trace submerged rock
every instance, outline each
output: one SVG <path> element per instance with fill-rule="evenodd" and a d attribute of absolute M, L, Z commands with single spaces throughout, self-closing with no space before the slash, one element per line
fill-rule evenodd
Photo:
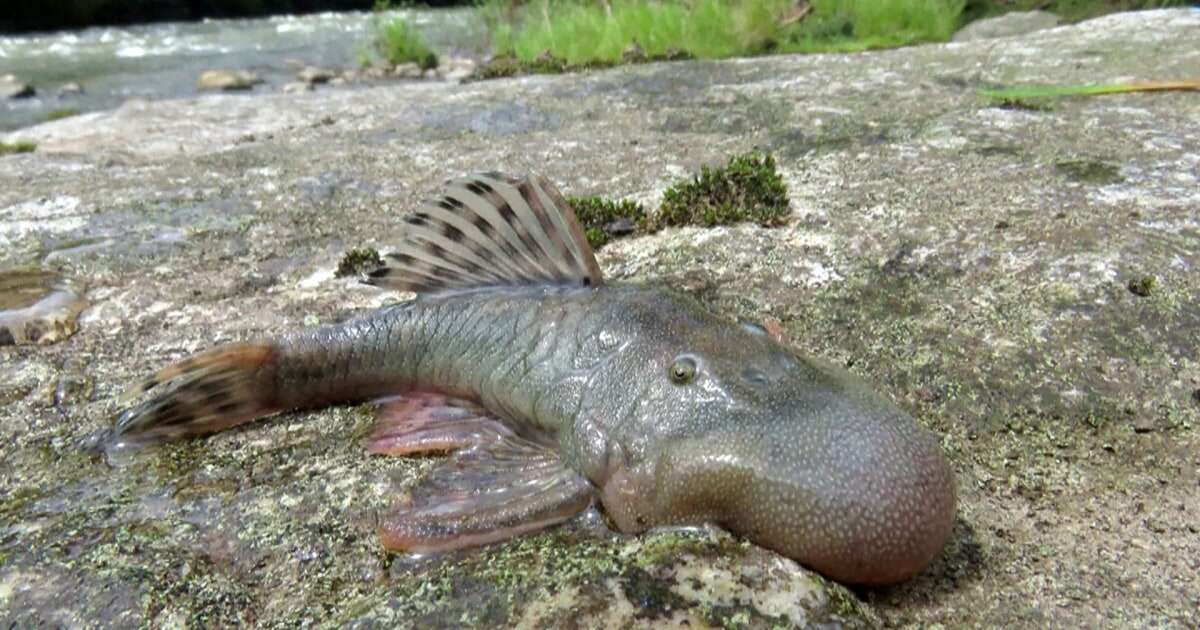
<path fill-rule="evenodd" d="M 219 91 L 236 91 L 249 90 L 255 85 L 264 81 L 255 74 L 247 71 L 209 70 L 202 73 L 196 82 L 198 90 Z"/>
<path fill-rule="evenodd" d="M 30 84 L 22 81 L 12 74 L 0 75 L 0 99 L 10 99 L 28 98 L 36 95 L 36 89 Z"/>
<path fill-rule="evenodd" d="M 318 84 L 327 83 L 336 76 L 335 72 L 328 69 L 311 66 L 307 66 L 297 73 L 297 79 L 302 82 L 308 84 Z"/>

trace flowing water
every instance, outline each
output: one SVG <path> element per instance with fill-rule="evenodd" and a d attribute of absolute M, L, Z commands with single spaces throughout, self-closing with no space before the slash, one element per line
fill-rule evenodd
<path fill-rule="evenodd" d="M 307 64 L 340 69 L 355 66 L 369 46 L 372 13 L 345 12 L 249 19 L 229 19 L 163 23 L 124 27 L 97 27 L 80 30 L 27 35 L 0 36 L 0 75 L 12 74 L 38 89 L 34 98 L 0 100 L 0 131 L 42 122 L 55 111 L 90 111 L 112 108 L 131 98 L 156 99 L 195 95 L 197 76 L 209 69 L 249 70 L 267 82 L 255 90 L 272 90 L 294 79 L 295 71 Z M 470 9 L 431 10 L 425 9 L 388 12 L 408 19 L 421 30 L 433 48 L 444 56 L 482 57 L 486 50 L 483 26 Z M 83 87 L 82 93 L 60 93 L 63 86 L 74 82 Z"/>

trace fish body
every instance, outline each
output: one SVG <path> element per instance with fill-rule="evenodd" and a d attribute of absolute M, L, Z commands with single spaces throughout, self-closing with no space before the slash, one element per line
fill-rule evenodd
<path fill-rule="evenodd" d="M 279 411 L 390 397 L 367 449 L 380 455 L 453 452 L 381 525 L 380 536 L 388 548 L 430 551 L 491 542 L 566 520 L 597 499 L 620 530 L 632 533 L 663 525 L 715 523 L 842 581 L 867 584 L 895 583 L 924 568 L 948 538 L 954 514 L 954 482 L 935 437 L 853 375 L 791 350 L 760 326 L 725 319 L 685 296 L 661 287 L 605 284 L 568 206 L 547 183 L 492 174 L 459 181 L 446 196 L 414 215 L 392 266 L 373 275 L 377 284 L 419 291 L 418 298 L 329 326 L 287 333 L 270 340 L 219 348 L 168 367 L 145 384 L 152 398 L 122 413 L 113 440 L 147 441 L 202 434 Z"/>

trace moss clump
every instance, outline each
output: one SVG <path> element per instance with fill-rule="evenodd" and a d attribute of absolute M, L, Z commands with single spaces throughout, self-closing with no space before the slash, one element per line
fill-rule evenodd
<path fill-rule="evenodd" d="M 340 278 L 354 275 L 361 275 L 371 270 L 381 267 L 384 263 L 378 251 L 369 247 L 367 248 L 355 248 L 346 252 L 339 262 L 335 275 Z"/>
<path fill-rule="evenodd" d="M 644 234 L 652 230 L 644 208 L 641 204 L 629 200 L 615 201 L 601 197 L 570 197 L 568 200 L 581 224 L 589 242 L 593 249 L 598 249 L 614 238 L 635 234 Z"/>
<path fill-rule="evenodd" d="M 1155 276 L 1145 276 L 1128 280 L 1127 287 L 1130 292 L 1140 297 L 1149 297 L 1155 290 L 1157 286 L 1157 282 Z"/>
<path fill-rule="evenodd" d="M 0 142 L 0 156 L 5 155 L 21 153 L 27 153 L 35 151 L 37 146 L 35 143 L 26 141 L 19 141 L 14 143 L 8 143 Z"/>
<path fill-rule="evenodd" d="M 703 167 L 700 174 L 691 180 L 674 185 L 665 192 L 657 218 L 658 224 L 666 226 L 695 225 L 707 227 L 750 221 L 766 226 L 777 226 L 783 224 L 790 211 L 786 188 L 772 155 L 752 152 L 747 154 L 732 157 L 726 166 L 717 168 Z"/>

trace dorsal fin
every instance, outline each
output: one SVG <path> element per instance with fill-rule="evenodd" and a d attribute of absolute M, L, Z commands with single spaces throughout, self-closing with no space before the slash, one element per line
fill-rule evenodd
<path fill-rule="evenodd" d="M 601 286 L 603 277 L 584 233 L 570 205 L 551 183 L 535 174 L 521 179 L 494 172 L 474 175 L 450 182 L 445 194 L 426 203 L 405 220 L 401 241 L 384 267 L 369 274 L 368 283 L 392 289 L 421 292 L 513 285 Z"/>

